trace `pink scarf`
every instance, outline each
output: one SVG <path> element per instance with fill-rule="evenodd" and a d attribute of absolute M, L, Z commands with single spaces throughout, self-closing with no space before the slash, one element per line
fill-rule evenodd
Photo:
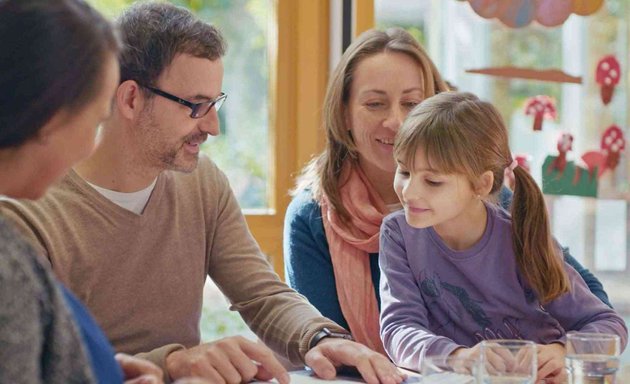
<path fill-rule="evenodd" d="M 345 165 L 340 180 L 346 180 L 340 189 L 341 202 L 350 214 L 350 226 L 344 225 L 334 209 L 330 209 L 328 200 L 325 196 L 321 204 L 323 221 L 330 252 L 336 283 L 336 287 L 341 309 L 355 340 L 384 355 L 385 351 L 380 338 L 378 306 L 371 275 L 369 253 L 379 252 L 379 232 L 382 221 L 388 211 L 381 198 L 371 185 L 363 171 L 357 165 Z"/>

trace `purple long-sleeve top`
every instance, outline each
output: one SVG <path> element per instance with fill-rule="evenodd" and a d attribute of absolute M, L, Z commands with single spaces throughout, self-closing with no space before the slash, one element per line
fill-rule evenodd
<path fill-rule="evenodd" d="M 622 318 L 590 292 L 583 280 L 572 267 L 565 263 L 570 282 L 570 291 L 543 306 L 531 288 L 525 283 L 516 261 L 511 238 L 511 217 L 505 210 L 487 203 L 488 220 L 482 238 L 471 248 L 461 251 L 451 250 L 432 228 L 417 229 L 407 225 L 403 211 L 393 213 L 383 221 L 380 237 L 381 299 L 381 335 L 387 352 L 394 363 L 405 368 L 417 369 L 423 356 L 447 355 L 460 347 L 471 347 L 486 339 L 526 339 L 541 344 L 556 342 L 564 343 L 565 333 L 571 330 L 616 334 L 621 337 L 622 351 L 626 346 L 628 334 L 626 326 Z"/>

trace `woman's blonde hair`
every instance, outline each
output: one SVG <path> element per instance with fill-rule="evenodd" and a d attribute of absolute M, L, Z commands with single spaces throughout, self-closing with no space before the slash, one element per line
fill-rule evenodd
<path fill-rule="evenodd" d="M 411 167 L 415 162 L 416 154 L 420 149 L 425 156 L 430 167 L 447 174 L 462 174 L 468 179 L 473 187 L 478 186 L 481 175 L 490 170 L 494 179 L 490 194 L 497 194 L 502 187 L 505 169 L 513 163 L 508 141 L 508 133 L 502 118 L 494 106 L 469 93 L 446 92 L 425 100 L 408 115 L 396 138 L 394 146 L 394 157 L 401 163 Z M 512 235 L 514 250 L 519 269 L 544 304 L 571 290 L 559 251 L 552 238 L 543 194 L 530 174 L 519 166 L 514 170 L 515 186 L 512 207 Z"/>
<path fill-rule="evenodd" d="M 421 68 L 423 76 L 424 97 L 429 97 L 448 88 L 428 55 L 416 40 L 405 30 L 398 28 L 392 28 L 384 31 L 372 29 L 361 34 L 347 49 L 342 56 L 329 81 L 323 107 L 323 122 L 327 140 L 324 151 L 313 159 L 303 170 L 298 179 L 294 194 L 306 189 L 310 190 L 314 198 L 319 202 L 326 196 L 332 208 L 336 210 L 340 218 L 344 221 L 348 219 L 347 211 L 342 205 L 339 193 L 341 181 L 339 177 L 345 161 L 357 161 L 357 150 L 345 121 L 345 115 L 356 68 L 362 60 L 383 52 L 393 52 L 402 53 L 414 59 Z"/>

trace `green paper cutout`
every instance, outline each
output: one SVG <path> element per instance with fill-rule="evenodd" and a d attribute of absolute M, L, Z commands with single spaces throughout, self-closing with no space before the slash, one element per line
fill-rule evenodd
<path fill-rule="evenodd" d="M 549 172 L 551 164 L 558 156 L 547 156 L 542 167 L 542 189 L 544 194 L 555 195 L 569 195 L 589 197 L 597 197 L 598 186 L 597 173 L 597 168 L 594 169 L 591 176 L 588 170 L 581 167 L 576 166 L 573 161 L 568 161 L 562 174 L 556 169 Z M 576 185 L 575 181 L 575 172 L 579 172 L 580 177 Z"/>

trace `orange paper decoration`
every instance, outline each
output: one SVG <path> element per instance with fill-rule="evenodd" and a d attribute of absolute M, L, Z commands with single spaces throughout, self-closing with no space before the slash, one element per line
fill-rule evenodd
<path fill-rule="evenodd" d="M 468 0 L 473 10 L 480 16 L 488 19 L 497 18 L 505 25 L 512 28 L 519 28 L 524 27 L 535 21 L 547 27 L 554 27 L 562 24 L 573 13 L 583 16 L 589 15 L 597 11 L 603 5 L 603 0 Z"/>

